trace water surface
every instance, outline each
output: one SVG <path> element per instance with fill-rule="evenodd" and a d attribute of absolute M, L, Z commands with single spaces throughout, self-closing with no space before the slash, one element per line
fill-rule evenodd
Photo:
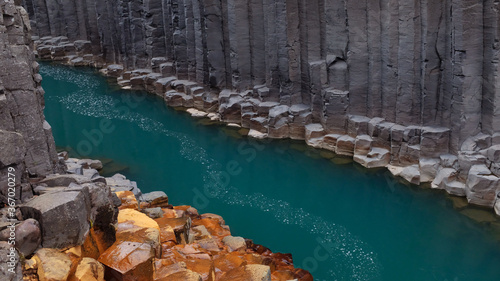
<path fill-rule="evenodd" d="M 118 171 L 137 182 L 143 192 L 164 190 L 174 205 L 192 205 L 204 213 L 217 213 L 224 217 L 233 234 L 249 238 L 278 252 L 293 253 L 295 265 L 310 270 L 316 280 L 499 280 L 500 246 L 490 230 L 492 225 L 498 227 L 498 222 L 473 210 L 466 211 L 487 221 L 480 224 L 459 213 L 443 193 L 399 184 L 385 170 L 369 171 L 351 163 L 341 165 L 321 156 L 319 151 L 307 148 L 301 142 L 285 141 L 257 141 L 242 137 L 234 130 L 191 118 L 188 114 L 165 106 L 160 98 L 140 92 L 122 90 L 89 68 L 74 68 L 42 63 L 41 70 L 46 103 L 45 114 L 52 127 L 57 146 L 70 150 L 73 156 L 106 159 L 113 159 L 105 173 L 112 174 Z"/>

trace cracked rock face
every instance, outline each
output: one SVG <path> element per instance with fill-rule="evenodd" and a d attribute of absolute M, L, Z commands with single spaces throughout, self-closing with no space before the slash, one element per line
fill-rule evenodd
<path fill-rule="evenodd" d="M 394 3 L 389 0 L 361 2 L 342 0 L 323 1 L 257 0 L 246 1 L 240 0 L 217 1 L 209 0 L 112 0 L 108 1 L 24 0 L 24 4 L 32 20 L 36 51 L 39 58 L 63 62 L 74 66 L 87 65 L 102 68 L 101 72 L 116 79 L 122 88 L 146 90 L 162 97 L 169 106 L 191 108 L 191 115 L 199 117 L 206 116 L 249 129 L 249 136 L 257 138 L 289 138 L 306 141 L 309 145 L 351 157 L 357 162 L 367 167 L 393 167 L 396 174 L 415 184 L 434 182 L 434 186 L 453 194 L 467 197 L 471 203 L 492 207 L 498 201 L 500 172 L 496 145 L 500 145 L 500 90 L 498 81 L 500 48 L 498 5 L 495 1 L 450 0 L 436 1 L 411 0 Z M 476 165 L 484 165 L 486 170 L 479 174 L 468 172 Z M 79 173 L 78 166 L 73 166 L 74 173 Z M 15 159 L 17 155 L 7 155 L 9 159 Z M 130 190 L 127 183 L 121 190 Z M 30 144 L 25 143 L 28 156 Z M 34 75 L 35 83 L 41 78 Z"/>
<path fill-rule="evenodd" d="M 15 168 L 16 180 L 18 184 L 27 180 L 28 175 L 32 177 L 42 177 L 60 171 L 58 167 L 58 159 L 50 126 L 45 120 L 43 112 L 43 96 L 44 92 L 40 85 L 41 77 L 38 73 L 38 64 L 34 59 L 30 33 L 31 29 L 27 12 L 20 5 L 19 1 L 6 0 L 0 2 L 0 70 L 0 120 L 0 183 L 0 193 L 5 195 L 8 187 L 2 183 L 7 183 L 8 171 L 8 166 Z"/>
<path fill-rule="evenodd" d="M 260 99 L 288 105 L 306 104 L 312 112 L 312 122 L 324 124 L 328 133 L 343 133 L 347 114 L 372 118 L 379 117 L 396 124 L 445 127 L 452 130 L 446 144 L 454 154 L 469 136 L 482 132 L 491 135 L 500 131 L 500 92 L 498 84 L 499 28 L 498 3 L 491 1 L 454 0 L 432 1 L 409 0 L 394 4 L 389 0 L 381 0 L 364 2 L 340 0 L 325 1 L 243 0 L 216 1 L 210 0 L 113 0 L 109 1 L 25 0 L 24 4 L 32 20 L 33 33 L 41 38 L 45 36 L 64 36 L 74 43 L 43 49 L 54 55 L 85 50 L 101 57 L 107 64 L 121 64 L 127 69 L 151 68 L 164 76 L 176 76 L 181 80 L 187 80 L 219 90 L 232 89 L 240 92 L 255 89 Z M 270 134 L 287 135 L 287 130 L 279 126 Z M 121 67 L 113 67 L 111 71 L 114 76 L 120 76 Z M 3 24 L 10 24 L 11 19 L 7 16 Z M 435 151 L 423 151 L 426 157 Z"/>

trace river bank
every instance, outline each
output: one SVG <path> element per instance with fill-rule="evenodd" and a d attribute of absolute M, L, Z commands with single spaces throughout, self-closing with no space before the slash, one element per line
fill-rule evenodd
<path fill-rule="evenodd" d="M 309 270 L 317 280 L 400 280 L 404 276 L 420 276 L 420 280 L 432 279 L 435 274 L 450 279 L 460 276 L 467 276 L 465 280 L 480 276 L 485 280 L 496 280 L 483 270 L 494 266 L 499 248 L 492 229 L 499 229 L 492 210 L 467 207 L 466 199 L 447 196 L 441 191 L 400 184 L 386 169 L 366 169 L 347 158 L 341 158 L 328 151 L 313 148 L 298 140 L 257 140 L 243 136 L 238 132 L 241 128 L 231 127 L 206 119 L 193 118 L 189 113 L 167 106 L 163 99 L 144 91 L 122 90 L 113 79 L 104 77 L 96 69 L 87 67 L 71 67 L 49 62 L 40 62 L 40 71 L 46 91 L 46 118 L 53 126 L 54 137 L 59 146 L 79 158 L 101 159 L 104 164 L 113 159 L 117 168 L 128 178 L 135 179 L 144 193 L 161 190 L 168 194 L 173 205 L 190 205 L 202 212 L 222 215 L 234 235 L 252 238 L 256 243 L 267 246 L 278 252 L 292 252 L 296 266 Z M 110 122 L 112 130 L 96 131 L 104 120 Z M 466 262 L 471 259 L 480 260 L 476 266 Z M 480 224 L 470 220 L 468 216 L 479 218 Z M 88 150 L 86 140 L 92 144 L 92 150 Z M 439 255 L 434 254 L 436 249 L 444 249 Z M 331 251 L 318 250 L 322 245 Z M 108 177 L 114 174 L 103 170 Z M 341 248 L 328 247 L 342 244 Z M 219 179 L 221 185 L 214 189 Z"/>
<path fill-rule="evenodd" d="M 402 126 L 387 122 L 380 118 L 370 118 L 348 115 L 346 133 L 335 133 L 320 123 L 313 123 L 310 107 L 302 105 L 287 106 L 268 98 L 267 89 L 258 87 L 250 91 L 238 92 L 227 90 L 220 92 L 214 92 L 194 82 L 175 78 L 172 64 L 162 57 L 153 59 L 150 69 L 127 70 L 121 65 L 107 64 L 100 58 L 91 54 L 91 44 L 87 41 L 70 42 L 64 37 L 34 37 L 37 57 L 75 66 L 91 66 L 101 69 L 101 74 L 118 79 L 117 83 L 124 89 L 142 89 L 162 97 L 169 106 L 185 108 L 194 118 L 209 118 L 214 121 L 219 121 L 231 126 L 241 127 L 248 130 L 248 136 L 260 139 L 268 138 L 279 139 L 287 138 L 304 141 L 310 146 L 327 150 L 348 157 L 367 168 L 376 168 L 385 167 L 395 176 L 415 185 L 428 185 L 436 189 L 441 189 L 454 196 L 466 197 L 471 204 L 494 208 L 496 214 L 500 213 L 500 202 L 497 198 L 500 182 L 498 168 L 499 163 L 500 139 L 498 135 L 490 136 L 482 134 L 469 138 L 464 144 L 458 155 L 449 154 L 447 143 L 449 142 L 449 130 L 445 128 L 410 126 Z M 338 97 L 332 103 L 342 106 L 342 93 L 332 92 L 332 97 Z"/>
<path fill-rule="evenodd" d="M 68 174 L 50 175 L 38 182 L 34 189 L 35 197 L 20 206 L 23 222 L 16 228 L 17 238 L 31 242 L 22 243 L 21 254 L 25 259 L 22 266 L 24 280 L 111 280 L 109 278 L 143 280 L 292 280 L 314 280 L 308 272 L 294 267 L 291 255 L 274 253 L 267 248 L 240 237 L 233 237 L 223 218 L 214 214 L 200 214 L 192 206 L 173 206 L 169 204 L 167 195 L 160 191 L 143 194 L 135 182 L 120 174 L 105 178 L 98 174 L 104 165 L 98 160 L 68 158 L 68 154 L 64 152 L 58 155 L 67 167 Z"/>

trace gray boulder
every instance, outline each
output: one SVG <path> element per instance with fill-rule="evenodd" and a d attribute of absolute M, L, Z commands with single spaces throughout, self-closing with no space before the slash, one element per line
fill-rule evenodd
<path fill-rule="evenodd" d="M 11 281 L 18 281 L 22 280 L 22 268 L 19 254 L 17 250 L 11 251 L 12 247 L 8 242 L 0 241 L 0 280 Z M 13 269 L 14 273 L 8 271 L 9 267 Z M 12 267 L 8 266 L 13 265 Z"/>
<path fill-rule="evenodd" d="M 21 254 L 25 257 L 30 255 L 40 246 L 42 237 L 39 222 L 34 219 L 27 219 L 16 226 L 16 232 L 15 230 L 16 238 L 16 246 Z"/>
<path fill-rule="evenodd" d="M 500 189 L 500 179 L 492 174 L 492 172 L 488 169 L 486 165 L 482 164 L 483 165 L 475 165 L 471 167 L 467 179 L 465 188 L 467 197 L 469 202 L 473 204 L 484 206 L 492 207 L 495 203 L 496 198 L 497 194 Z"/>
<path fill-rule="evenodd" d="M 81 245 L 90 228 L 90 204 L 88 188 L 83 188 L 79 190 L 75 189 L 68 189 L 72 191 L 48 193 L 35 197 L 19 207 L 25 219 L 33 218 L 39 222 L 42 232 L 42 246 L 46 248 L 63 248 Z"/>

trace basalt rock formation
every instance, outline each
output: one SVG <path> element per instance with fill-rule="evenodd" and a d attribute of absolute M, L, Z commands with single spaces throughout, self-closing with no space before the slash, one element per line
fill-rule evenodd
<path fill-rule="evenodd" d="M 392 172 L 415 184 L 427 183 L 456 195 L 467 197 L 471 203 L 493 207 L 496 201 L 500 212 L 500 200 L 496 199 L 500 189 L 500 165 L 498 157 L 500 141 L 499 34 L 499 4 L 492 0 L 480 2 L 467 0 L 428 1 L 423 0 L 403 1 L 382 0 L 363 2 L 347 0 L 322 1 L 288 0 L 220 0 L 111 0 L 105 1 L 25 0 L 24 4 L 30 14 L 39 58 L 65 61 L 73 65 L 91 65 L 102 67 L 124 87 L 143 88 L 162 96 L 169 105 L 193 108 L 206 112 L 195 115 L 213 117 L 251 129 L 251 136 L 259 137 L 305 139 L 310 145 L 331 150 L 343 155 L 353 156 L 355 161 L 367 167 L 389 167 Z"/>
<path fill-rule="evenodd" d="M 8 181 L 14 179 L 18 187 L 16 191 L 16 199 L 25 199 L 32 196 L 28 182 L 28 178 L 42 177 L 59 171 L 58 160 L 50 126 L 45 120 L 43 112 L 44 103 L 43 98 L 44 92 L 40 85 L 41 77 L 38 73 L 38 65 L 32 50 L 33 46 L 30 34 L 30 25 L 28 15 L 25 9 L 11 1 L 0 1 L 0 203 L 7 203 Z M 8 173 L 9 167 L 15 170 L 9 177 Z"/>
<path fill-rule="evenodd" d="M 101 163 L 95 160 L 67 158 L 67 153 L 59 153 L 61 160 L 65 162 L 68 173 L 48 176 L 36 184 L 35 197 L 20 206 L 20 212 L 24 221 L 16 226 L 16 235 L 36 239 L 21 239 L 16 246 L 26 258 L 22 263 L 23 273 L 17 275 L 6 273 L 10 280 L 67 280 L 74 281 L 93 280 L 97 281 L 114 280 L 160 281 L 165 280 L 194 281 L 241 280 L 283 281 L 288 280 L 313 281 L 310 272 L 294 267 L 291 255 L 276 253 L 247 239 L 232 236 L 229 228 L 222 217 L 214 214 L 200 214 L 192 206 L 173 206 L 169 204 L 168 197 L 164 192 L 141 193 L 136 183 L 119 174 L 106 178 L 99 176 L 99 172 L 91 167 Z M 0 231 L 0 241 L 4 237 Z M 0 242 L 0 252 L 4 242 Z M 4 270 L 0 267 L 0 277 Z"/>

